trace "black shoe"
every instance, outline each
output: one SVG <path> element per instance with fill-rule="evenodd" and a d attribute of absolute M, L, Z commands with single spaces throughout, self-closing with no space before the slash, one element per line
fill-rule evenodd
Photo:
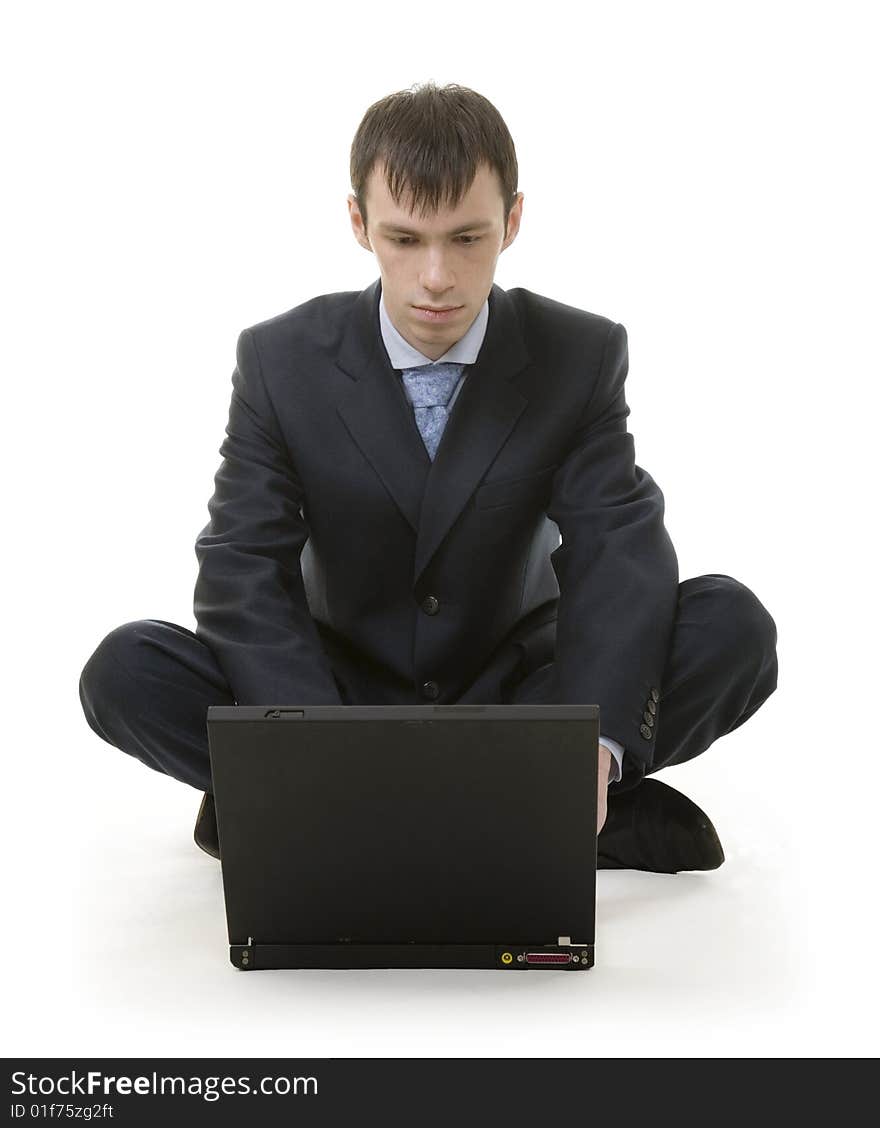
<path fill-rule="evenodd" d="M 220 859 L 220 850 L 214 800 L 213 793 L 204 793 L 197 817 L 193 835 L 195 843 L 203 850 L 215 858 Z"/>
<path fill-rule="evenodd" d="M 608 793 L 608 816 L 597 839 L 597 869 L 633 869 L 663 873 L 676 873 L 680 871 L 716 869 L 724 862 L 724 852 L 715 829 L 707 815 L 684 795 L 658 780 L 647 778 L 634 788 L 619 795 Z"/>

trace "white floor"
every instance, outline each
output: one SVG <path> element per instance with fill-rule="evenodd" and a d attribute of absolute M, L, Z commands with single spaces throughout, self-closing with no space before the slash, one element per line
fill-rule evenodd
<path fill-rule="evenodd" d="M 833 857 L 815 815 L 822 802 L 823 779 L 805 772 L 799 790 L 785 783 L 786 760 L 766 751 L 784 746 L 782 710 L 773 699 L 741 729 L 715 744 L 701 759 L 661 774 L 710 813 L 725 847 L 727 862 L 712 874 L 659 875 L 626 871 L 599 871 L 596 964 L 587 974 L 417 970 L 239 972 L 229 964 L 220 865 L 195 847 L 191 836 L 199 795 L 110 748 L 70 715 L 64 725 L 65 759 L 37 781 L 37 756 L 17 756 L 11 766 L 20 788 L 39 788 L 40 804 L 10 810 L 14 918 L 7 922 L 7 1012 L 2 1053 L 23 1055 L 440 1056 L 809 1056 L 877 1053 L 878 1039 L 871 1013 L 877 981 L 871 936 L 861 929 L 876 892 L 843 857 Z"/>

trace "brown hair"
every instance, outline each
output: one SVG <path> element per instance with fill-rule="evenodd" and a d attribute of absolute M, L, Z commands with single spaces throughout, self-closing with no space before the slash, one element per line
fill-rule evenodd
<path fill-rule="evenodd" d="M 356 132 L 350 152 L 351 184 L 366 228 L 366 183 L 377 161 L 384 163 L 388 190 L 398 206 L 405 191 L 412 193 L 414 209 L 420 207 L 422 215 L 438 210 L 443 202 L 454 209 L 470 186 L 480 166 L 485 163 L 497 173 L 504 205 L 505 237 L 509 213 L 517 197 L 518 166 L 514 144 L 504 120 L 490 101 L 475 91 L 453 83 L 441 88 L 430 82 L 385 96 L 368 108 Z"/>

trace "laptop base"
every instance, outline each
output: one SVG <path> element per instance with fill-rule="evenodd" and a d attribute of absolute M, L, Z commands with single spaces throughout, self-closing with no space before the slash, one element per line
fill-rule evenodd
<path fill-rule="evenodd" d="M 466 968 L 492 970 L 586 970 L 594 966 L 594 945 L 538 945 L 438 944 L 370 944 L 348 943 L 326 944 L 277 944 L 257 943 L 230 945 L 230 960 L 235 967 L 244 970 L 281 969 L 432 968 Z"/>

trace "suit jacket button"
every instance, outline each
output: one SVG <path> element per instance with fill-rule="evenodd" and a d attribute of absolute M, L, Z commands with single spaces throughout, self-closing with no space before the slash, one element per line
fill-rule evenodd
<path fill-rule="evenodd" d="M 640 733 L 645 739 L 649 739 L 652 737 L 653 733 L 652 729 L 647 726 L 646 724 L 642 724 L 639 729 Z"/>
<path fill-rule="evenodd" d="M 437 698 L 439 694 L 439 688 L 436 682 L 429 680 L 422 685 L 422 692 L 425 697 L 433 700 Z"/>
<path fill-rule="evenodd" d="M 653 698 L 649 698 L 647 702 L 647 709 L 652 715 L 656 715 L 657 709 L 657 705 Z"/>
<path fill-rule="evenodd" d="M 650 693 L 652 699 L 656 704 L 659 700 L 659 691 L 655 688 L 651 688 Z"/>
<path fill-rule="evenodd" d="M 643 719 L 646 724 L 651 728 L 652 728 L 655 722 L 654 716 L 646 710 L 643 714 Z"/>
<path fill-rule="evenodd" d="M 436 614 L 439 608 L 439 601 L 434 595 L 427 595 L 421 605 L 422 610 L 427 614 L 432 615 Z"/>

